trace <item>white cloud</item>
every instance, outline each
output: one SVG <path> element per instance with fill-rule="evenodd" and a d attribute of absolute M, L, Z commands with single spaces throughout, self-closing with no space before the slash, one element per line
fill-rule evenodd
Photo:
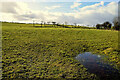
<path fill-rule="evenodd" d="M 22 2 L 1 2 L 2 12 L 5 13 L 3 12 L 8 13 L 13 13 L 22 14 L 30 11 L 30 10 L 26 3 Z"/>
<path fill-rule="evenodd" d="M 79 2 L 83 0 L 81 0 L 76 0 L 76 2 Z"/>
<path fill-rule="evenodd" d="M 104 6 L 104 1 L 101 1 L 101 5 Z"/>
<path fill-rule="evenodd" d="M 82 3 L 73 2 L 75 3 L 72 5 L 71 4 L 71 8 L 74 8 L 80 6 Z"/>
<path fill-rule="evenodd" d="M 103 7 L 104 3 L 102 0 L 100 3 L 97 3 L 93 5 L 86 6 L 82 8 L 81 8 L 78 10 L 84 11 L 90 9 L 94 10 L 92 9 L 98 9 L 98 6 L 99 8 L 102 4 Z"/>
<path fill-rule="evenodd" d="M 62 7 L 60 6 L 52 6 L 50 7 L 45 7 L 46 9 L 51 10 Z"/>
<path fill-rule="evenodd" d="M 43 11 L 39 10 L 41 11 L 32 10 L 28 7 L 27 3 L 19 3 L 21 2 L 17 3 L 18 2 L 11 3 L 7 2 L 9 3 L 4 3 L 4 5 L 2 5 L 2 18 L 1 18 L 2 20 L 13 21 L 18 21 L 22 22 L 20 21 L 27 22 L 32 22 L 33 18 L 34 19 L 37 21 L 55 21 L 60 23 L 67 22 L 68 22 L 68 24 L 78 23 L 79 24 L 84 24 L 93 25 L 99 23 L 103 23 L 104 21 L 108 21 L 112 22 L 113 18 L 117 16 L 118 12 L 116 11 L 118 11 L 118 7 L 116 2 L 112 2 L 105 6 L 101 6 L 104 5 L 104 2 L 101 2 L 93 5 L 82 7 L 84 8 L 80 8 L 77 12 L 70 13 L 54 12 L 50 12 L 46 10 Z M 55 7 L 49 9 L 53 9 L 58 8 L 61 6 L 57 7 L 54 6 Z M 8 5 L 10 6 L 7 6 Z"/>
<path fill-rule="evenodd" d="M 0 0 L 0 2 L 36 2 L 38 0 Z"/>
<path fill-rule="evenodd" d="M 15 20 L 18 21 L 21 18 L 21 21 L 23 19 L 23 20 L 28 20 L 29 19 L 23 18 L 22 16 L 27 17 L 27 16 L 24 15 L 28 15 L 28 17 L 30 17 L 29 15 L 31 15 L 32 14 L 30 9 L 28 6 L 25 2 L 0 2 L 2 8 L 1 13 L 2 14 L 2 18 L 1 18 L 2 20 L 13 21 L 14 20 L 15 21 Z M 6 16 L 5 16 L 6 15 Z M 32 16 L 31 17 L 32 17 Z"/>
<path fill-rule="evenodd" d="M 78 18 L 84 22 L 81 23 L 87 24 L 91 24 L 89 25 L 100 23 L 104 23 L 102 22 L 108 21 L 112 22 L 113 18 L 117 16 L 118 14 L 117 10 L 118 12 L 118 6 L 116 2 L 112 2 L 108 4 L 109 5 L 97 7 L 100 5 L 99 3 L 97 4 L 85 7 L 78 9 L 81 10 L 77 13 L 76 18 L 78 17 Z"/>

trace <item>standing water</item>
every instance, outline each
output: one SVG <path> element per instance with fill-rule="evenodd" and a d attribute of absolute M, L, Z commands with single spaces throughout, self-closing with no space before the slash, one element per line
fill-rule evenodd
<path fill-rule="evenodd" d="M 76 59 L 79 61 L 80 61 L 81 64 L 84 65 L 85 68 L 87 68 L 88 72 L 96 74 L 100 79 L 101 80 L 119 80 L 120 78 L 120 74 L 118 70 L 112 67 L 114 66 L 110 65 L 110 62 L 108 62 L 104 60 L 107 56 L 103 55 L 101 55 L 93 54 L 89 52 L 85 52 L 85 53 L 77 55 L 75 58 Z"/>

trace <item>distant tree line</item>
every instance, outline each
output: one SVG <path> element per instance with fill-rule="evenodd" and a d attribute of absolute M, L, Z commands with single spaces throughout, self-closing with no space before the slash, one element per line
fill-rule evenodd
<path fill-rule="evenodd" d="M 114 24 L 113 29 L 118 30 L 120 30 L 120 17 L 115 17 L 117 18 L 114 18 L 113 22 Z"/>
<path fill-rule="evenodd" d="M 102 23 L 104 24 L 97 24 L 96 27 L 98 29 L 111 29 L 112 24 L 111 23 L 107 21 L 107 22 Z"/>
<path fill-rule="evenodd" d="M 107 21 L 102 24 L 97 24 L 96 27 L 98 29 L 109 29 L 120 30 L 120 25 L 119 18 L 115 17 L 117 18 L 114 18 L 113 22 L 114 26 L 113 27 L 111 23 Z"/>

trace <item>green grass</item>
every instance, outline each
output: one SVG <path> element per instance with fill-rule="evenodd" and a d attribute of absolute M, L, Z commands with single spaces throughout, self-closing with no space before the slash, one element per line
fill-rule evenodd
<path fill-rule="evenodd" d="M 32 24 L 19 24 L 7 23 L 3 23 L 2 26 L 2 48 L 3 74 L 3 78 L 27 78 L 25 77 L 32 78 L 72 78 L 87 79 L 92 80 L 97 79 L 96 75 L 94 74 L 89 73 L 85 67 L 76 60 L 73 58 L 78 54 L 79 54 L 83 52 L 90 52 L 102 54 L 106 54 L 106 55 L 110 56 L 110 60 L 111 62 L 115 62 L 117 67 L 115 68 L 120 68 L 120 61 L 118 45 L 118 31 L 104 30 L 89 29 L 73 28 L 38 28 L 32 27 Z"/>

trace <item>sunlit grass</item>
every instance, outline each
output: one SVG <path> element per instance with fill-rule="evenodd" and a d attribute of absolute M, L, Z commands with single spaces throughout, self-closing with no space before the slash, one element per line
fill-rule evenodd
<path fill-rule="evenodd" d="M 32 27 L 32 24 L 21 24 L 3 23 L 2 37 L 2 41 L 3 45 L 2 49 L 3 72 L 3 77 L 6 78 L 19 78 L 17 77 L 23 78 L 21 77 L 27 78 L 25 77 L 34 78 L 65 78 L 63 77 L 69 78 L 73 78 L 86 79 L 88 78 L 92 80 L 96 79 L 95 75 L 88 72 L 86 68 L 73 58 L 78 54 L 84 52 L 90 52 L 104 54 L 109 55 L 111 60 L 112 61 L 116 62 L 117 68 L 119 68 L 120 63 L 120 59 L 118 56 L 119 49 L 118 48 L 118 31 L 104 30 L 89 29 L 73 28 L 38 28 Z"/>

